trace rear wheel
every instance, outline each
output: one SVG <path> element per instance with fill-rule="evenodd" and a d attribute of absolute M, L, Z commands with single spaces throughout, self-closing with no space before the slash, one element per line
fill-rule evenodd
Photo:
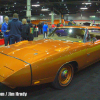
<path fill-rule="evenodd" d="M 54 87 L 58 89 L 62 89 L 68 85 L 71 81 L 73 77 L 74 69 L 73 71 L 73 66 L 71 64 L 67 64 L 62 67 L 61 68 L 58 72 L 53 83 L 52 83 Z"/>
<path fill-rule="evenodd" d="M 61 36 L 61 33 L 57 33 L 58 36 Z"/>

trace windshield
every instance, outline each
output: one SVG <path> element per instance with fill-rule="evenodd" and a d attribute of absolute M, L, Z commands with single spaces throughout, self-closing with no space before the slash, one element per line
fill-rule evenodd
<path fill-rule="evenodd" d="M 81 28 L 56 28 L 53 32 L 49 34 L 47 38 L 49 39 L 60 40 L 66 41 L 79 42 L 83 42 L 84 35 L 85 31 L 85 29 Z"/>

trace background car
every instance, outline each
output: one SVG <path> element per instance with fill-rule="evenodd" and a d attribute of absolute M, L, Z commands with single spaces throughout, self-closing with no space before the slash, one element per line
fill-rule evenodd
<path fill-rule="evenodd" d="M 68 33 L 67 33 L 65 29 L 59 30 L 61 29 L 57 30 L 56 29 L 56 34 L 59 36 L 67 36 Z"/>

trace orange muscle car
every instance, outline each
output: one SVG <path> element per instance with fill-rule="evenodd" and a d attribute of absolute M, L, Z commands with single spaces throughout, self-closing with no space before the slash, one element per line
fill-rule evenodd
<path fill-rule="evenodd" d="M 97 33 L 91 30 L 99 30 L 100 28 L 100 27 L 90 26 L 64 26 L 66 27 L 61 27 L 57 28 L 44 39 L 40 40 L 28 41 L 22 41 L 18 43 L 7 46 L 0 48 L 0 82 L 12 88 L 18 87 L 22 87 L 34 85 L 38 85 L 40 84 L 52 82 L 52 85 L 56 88 L 61 89 L 67 86 L 71 81 L 73 77 L 74 72 L 76 72 L 94 63 L 100 59 L 100 54 L 99 56 L 100 50 L 100 33 Z M 65 30 L 67 34 L 68 35 L 62 36 L 58 36 L 56 32 L 58 30 Z"/>

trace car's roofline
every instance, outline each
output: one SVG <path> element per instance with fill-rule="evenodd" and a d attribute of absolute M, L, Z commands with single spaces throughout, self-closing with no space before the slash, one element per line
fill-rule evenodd
<path fill-rule="evenodd" d="M 60 27 L 56 27 L 59 28 L 81 28 L 94 29 L 100 29 L 100 27 L 96 26 L 64 26 Z"/>

